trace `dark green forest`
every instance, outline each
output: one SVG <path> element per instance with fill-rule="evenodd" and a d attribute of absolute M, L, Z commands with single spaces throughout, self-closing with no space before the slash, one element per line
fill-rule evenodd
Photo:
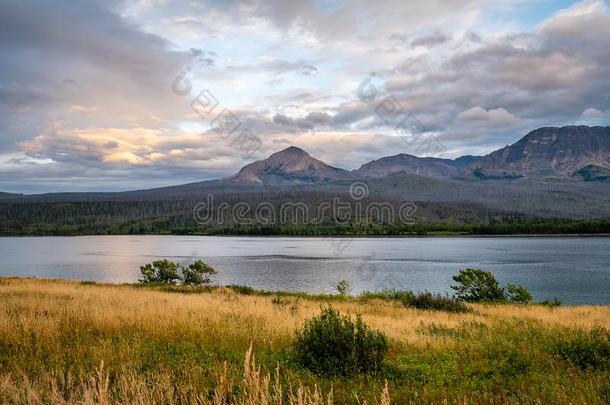
<path fill-rule="evenodd" d="M 0 235 L 60 235 L 135 234 L 216 235 L 288 235 L 321 236 L 343 235 L 350 236 L 409 236 L 553 234 L 610 234 L 610 219 L 582 220 L 528 216 L 517 213 L 487 210 L 467 204 L 418 203 L 417 208 L 409 222 L 389 221 L 381 215 L 373 218 L 364 216 L 345 221 L 326 214 L 319 223 L 303 216 L 297 211 L 290 212 L 284 221 L 266 223 L 251 213 L 246 218 L 236 219 L 233 215 L 236 202 L 232 202 L 222 218 L 215 218 L 205 223 L 198 223 L 193 214 L 198 201 L 182 200 L 152 201 L 44 202 L 20 203 L 0 203 Z"/>

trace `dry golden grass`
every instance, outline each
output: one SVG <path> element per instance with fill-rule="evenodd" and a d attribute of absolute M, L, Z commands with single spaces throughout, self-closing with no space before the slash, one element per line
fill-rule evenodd
<path fill-rule="evenodd" d="M 307 319 L 319 314 L 321 305 L 329 304 L 306 298 L 284 297 L 274 303 L 271 296 L 241 295 L 227 289 L 218 289 L 203 294 L 180 294 L 130 286 L 88 285 L 68 281 L 25 279 L 0 279 L 0 351 L 0 402 L 31 403 L 212 403 L 277 404 L 281 403 L 308 404 L 333 403 L 354 403 L 352 385 L 361 386 L 359 381 L 344 389 L 336 386 L 336 381 L 326 381 L 315 387 L 316 377 L 288 370 L 274 355 L 289 349 L 295 331 Z M 361 314 L 366 323 L 385 332 L 390 339 L 392 357 L 404 352 L 440 352 L 457 347 L 456 339 L 421 332 L 428 327 L 458 328 L 470 324 L 494 326 L 499 323 L 524 320 L 538 327 L 562 330 L 576 328 L 587 330 L 596 327 L 610 328 L 610 307 L 592 306 L 549 308 L 541 306 L 500 305 L 496 306 L 473 305 L 473 313 L 458 314 L 417 310 L 381 300 L 361 301 L 337 298 L 331 305 L 344 313 Z M 376 402 L 384 404 L 410 402 L 396 399 L 384 379 L 374 385 Z M 198 350 L 204 360 L 190 360 L 181 350 Z M 256 353 L 262 353 L 267 366 L 262 369 L 255 362 Z M 185 357 L 183 363 L 173 366 L 171 356 Z M 163 371 L 165 362 L 176 369 L 171 373 Z M 163 350 L 168 352 L 155 363 L 154 357 Z M 151 365 L 142 360 L 144 355 L 151 357 Z M 243 370 L 237 370 L 235 364 L 242 364 Z"/>

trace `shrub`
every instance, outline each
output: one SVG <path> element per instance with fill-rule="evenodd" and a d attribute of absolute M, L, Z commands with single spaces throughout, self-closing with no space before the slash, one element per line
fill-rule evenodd
<path fill-rule="evenodd" d="M 453 276 L 453 280 L 459 284 L 450 287 L 455 290 L 458 299 L 469 302 L 502 302 L 506 300 L 504 289 L 500 287 L 498 282 L 492 273 L 480 269 L 469 268 L 462 270 L 457 274 Z"/>
<path fill-rule="evenodd" d="M 346 376 L 358 373 L 376 372 L 380 369 L 388 348 L 387 338 L 383 332 L 370 329 L 358 315 L 355 322 L 348 316 L 343 316 L 335 309 L 327 308 L 318 316 L 307 321 L 301 330 L 297 332 L 295 343 L 296 359 L 304 367 L 315 373 L 326 375 L 341 375 Z"/>
<path fill-rule="evenodd" d="M 552 299 L 548 299 L 540 302 L 539 304 L 547 307 L 552 308 L 558 307 L 562 305 L 562 303 L 558 298 L 554 298 Z"/>
<path fill-rule="evenodd" d="M 193 285 L 198 286 L 205 285 L 209 284 L 211 280 L 206 276 L 216 274 L 216 271 L 212 267 L 200 260 L 196 260 L 187 267 L 182 267 L 182 283 L 186 285 Z"/>
<path fill-rule="evenodd" d="M 143 278 L 138 281 L 141 283 L 156 283 L 175 284 L 180 278 L 178 272 L 179 264 L 166 260 L 158 260 L 140 267 Z"/>
<path fill-rule="evenodd" d="M 339 294 L 344 295 L 348 294 L 351 289 L 351 287 L 350 283 L 346 280 L 342 280 L 337 283 L 336 288 Z"/>
<path fill-rule="evenodd" d="M 414 294 L 410 301 L 402 302 L 407 306 L 411 306 L 419 309 L 430 310 L 436 310 L 459 313 L 462 312 L 469 312 L 470 310 L 465 304 L 454 298 L 446 295 L 437 294 L 433 294 L 429 292 L 424 292 L 422 293 Z"/>
<path fill-rule="evenodd" d="M 210 266 L 200 260 L 195 261 L 186 267 L 180 265 L 180 264 L 166 260 L 158 260 L 140 267 L 143 278 L 138 281 L 144 284 L 158 284 L 175 285 L 177 281 L 181 281 L 183 285 L 194 286 L 201 286 L 209 284 L 210 280 L 207 275 L 216 274 L 215 270 Z"/>
<path fill-rule="evenodd" d="M 570 363 L 582 369 L 610 369 L 610 331 L 601 327 L 597 327 L 589 331 L 577 330 L 568 335 L 566 334 L 557 338 L 553 346 L 553 352 L 558 356 L 566 360 Z"/>
<path fill-rule="evenodd" d="M 508 282 L 507 287 L 507 298 L 512 302 L 524 304 L 529 303 L 532 299 L 532 295 L 525 287 L 518 285 L 513 284 Z"/>
<path fill-rule="evenodd" d="M 258 292 L 253 288 L 248 286 L 236 285 L 229 285 L 225 287 L 229 289 L 230 289 L 236 293 L 238 294 L 245 295 L 254 295 Z"/>
<path fill-rule="evenodd" d="M 523 351 L 512 347 L 505 348 L 502 348 L 496 351 L 492 349 L 491 352 L 492 357 L 490 360 L 494 362 L 497 371 L 503 379 L 508 378 L 515 377 L 526 372 L 531 369 L 533 362 L 530 356 Z"/>
<path fill-rule="evenodd" d="M 364 299 L 382 299 L 388 301 L 396 301 L 401 302 L 404 306 L 427 310 L 437 310 L 451 312 L 469 312 L 470 310 L 466 305 L 453 297 L 427 292 L 414 293 L 408 290 L 384 290 L 377 292 L 365 292 L 360 296 Z"/>
<path fill-rule="evenodd" d="M 385 289 L 386 290 L 372 292 L 366 291 L 362 293 L 361 298 L 366 299 L 380 299 L 388 301 L 399 301 L 403 302 L 406 301 L 410 301 L 414 295 L 413 291 L 407 290 Z"/>

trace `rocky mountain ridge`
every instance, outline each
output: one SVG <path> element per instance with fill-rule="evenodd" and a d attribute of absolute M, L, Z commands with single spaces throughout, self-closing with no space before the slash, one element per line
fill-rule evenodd
<path fill-rule="evenodd" d="M 313 157 L 303 150 L 293 146 L 273 154 L 266 159 L 246 165 L 235 175 L 222 181 L 235 183 L 273 185 L 314 184 L 346 180 L 381 178 L 398 173 L 441 179 L 513 180 L 523 178 L 533 179 L 566 178 L 588 181 L 607 181 L 610 177 L 610 127 L 597 127 L 571 126 L 562 128 L 550 127 L 542 128 L 532 131 L 515 143 L 484 156 L 463 156 L 456 159 L 447 159 L 431 157 L 419 157 L 403 153 L 378 159 L 364 164 L 358 169 L 349 171 L 331 166 Z"/>

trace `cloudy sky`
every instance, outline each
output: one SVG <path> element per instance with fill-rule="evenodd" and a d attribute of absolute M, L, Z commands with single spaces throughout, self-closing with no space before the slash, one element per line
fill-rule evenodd
<path fill-rule="evenodd" d="M 0 5 L 0 191 L 27 192 L 122 190 L 186 183 L 230 175 L 247 163 L 294 144 L 325 162 L 348 169 L 358 168 L 364 162 L 384 156 L 405 153 L 453 158 L 465 154 L 484 154 L 515 141 L 530 130 L 543 126 L 585 125 L 610 125 L 610 6 L 607 1 L 530 0 L 316 0 L 209 0 L 79 0 L 3 0 Z"/>

